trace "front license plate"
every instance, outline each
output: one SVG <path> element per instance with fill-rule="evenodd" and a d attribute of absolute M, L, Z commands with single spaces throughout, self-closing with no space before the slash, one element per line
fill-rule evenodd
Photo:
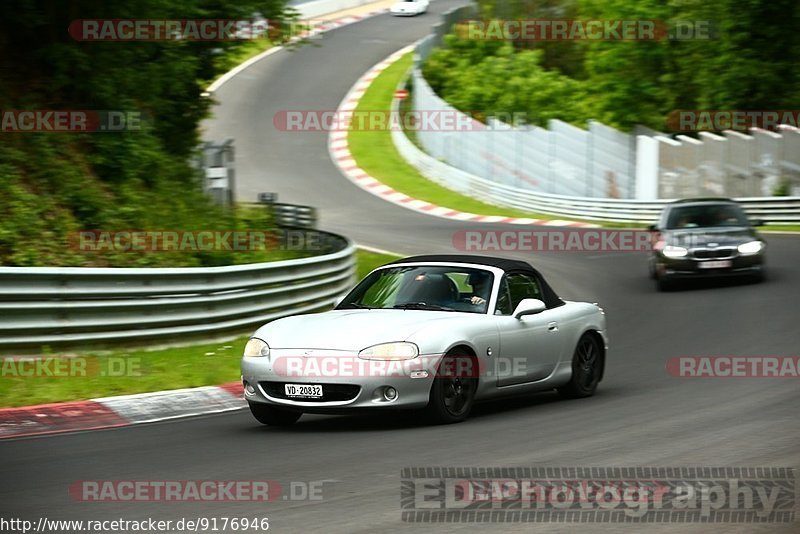
<path fill-rule="evenodd" d="M 709 269 L 714 268 L 728 268 L 732 266 L 732 261 L 728 260 L 720 260 L 716 261 L 708 261 L 699 263 L 699 268 Z"/>
<path fill-rule="evenodd" d="M 285 384 L 285 393 L 287 397 L 300 398 L 321 398 L 323 395 L 323 390 L 321 385 L 293 384 Z"/>

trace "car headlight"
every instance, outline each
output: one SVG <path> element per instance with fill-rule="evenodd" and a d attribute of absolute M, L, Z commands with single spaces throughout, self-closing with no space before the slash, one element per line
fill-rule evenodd
<path fill-rule="evenodd" d="M 662 253 L 665 256 L 671 258 L 679 258 L 687 256 L 688 252 L 687 248 L 683 247 L 668 245 L 663 248 Z"/>
<path fill-rule="evenodd" d="M 764 243 L 761 241 L 752 241 L 739 245 L 737 248 L 740 254 L 745 255 L 754 255 L 760 253 L 764 248 Z"/>
<path fill-rule="evenodd" d="M 269 357 L 270 353 L 270 348 L 266 342 L 256 337 L 251 337 L 248 341 L 245 347 L 243 356 L 248 357 Z"/>
<path fill-rule="evenodd" d="M 415 344 L 407 342 L 394 342 L 375 345 L 361 350 L 358 355 L 360 359 L 375 360 L 407 360 L 415 358 L 419 355 L 419 348 Z"/>

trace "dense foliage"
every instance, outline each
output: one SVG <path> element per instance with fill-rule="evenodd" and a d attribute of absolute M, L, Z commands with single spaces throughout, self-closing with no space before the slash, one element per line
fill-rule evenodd
<path fill-rule="evenodd" d="M 704 109 L 717 110 L 798 109 L 800 102 L 800 35 L 796 30 L 800 21 L 800 3 L 795 0 L 593 0 L 479 0 L 483 19 L 630 20 L 659 20 L 672 29 L 681 21 L 711 21 L 711 39 L 628 41 L 609 41 L 507 42 L 460 39 L 455 33 L 447 37 L 445 46 L 432 54 L 424 68 L 424 74 L 438 93 L 464 111 L 494 113 L 526 112 L 530 123 L 543 124 L 553 116 L 582 126 L 590 118 L 627 130 L 638 124 L 664 131 L 667 114 L 676 109 Z"/>
<path fill-rule="evenodd" d="M 152 254 L 86 255 L 68 247 L 68 232 L 85 229 L 124 230 L 234 228 L 245 224 L 211 205 L 198 186 L 198 178 L 190 163 L 199 141 L 198 124 L 208 113 L 211 101 L 201 94 L 209 81 L 219 74 L 219 52 L 233 52 L 247 42 L 162 41 L 158 42 L 81 42 L 72 38 L 67 29 L 75 19 L 250 19 L 256 12 L 271 20 L 282 18 L 284 0 L 20 0 L 0 3 L 0 110 L 130 110 L 143 113 L 142 130 L 113 133 L 0 133 L 0 265 L 197 265 L 222 263 L 238 259 L 224 255 Z"/>

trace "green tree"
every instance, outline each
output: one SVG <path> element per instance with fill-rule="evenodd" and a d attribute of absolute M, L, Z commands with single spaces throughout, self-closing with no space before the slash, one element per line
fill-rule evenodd
<path fill-rule="evenodd" d="M 165 264 L 218 261 L 209 257 L 126 256 L 88 257 L 70 247 L 68 232 L 80 229 L 201 229 L 236 222 L 213 206 L 200 190 L 197 175 L 189 163 L 199 141 L 198 124 L 209 112 L 211 101 L 202 95 L 205 85 L 217 75 L 214 58 L 222 51 L 242 45 L 238 42 L 163 41 L 159 42 L 82 42 L 74 39 L 67 30 L 76 19 L 251 19 L 257 12 L 269 19 L 283 19 L 284 0 L 50 0 L 17 0 L 0 4 L 0 110 L 118 110 L 142 113 L 142 130 L 113 133 L 76 134 L 62 133 L 0 133 L 0 265 Z"/>

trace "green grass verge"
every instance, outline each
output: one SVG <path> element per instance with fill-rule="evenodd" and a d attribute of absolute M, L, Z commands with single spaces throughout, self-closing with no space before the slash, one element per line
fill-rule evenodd
<path fill-rule="evenodd" d="M 183 388 L 213 385 L 240 380 L 239 361 L 248 336 L 244 334 L 233 340 L 154 350 L 143 348 L 126 349 L 73 351 L 66 355 L 52 355 L 54 361 L 46 368 L 59 376 L 21 376 L 32 372 L 37 375 L 47 374 L 27 364 L 13 363 L 3 360 L 0 369 L 0 407 L 12 407 Z M 393 256 L 358 250 L 357 255 L 359 279 L 378 266 L 397 258 Z"/>
<path fill-rule="evenodd" d="M 286 35 L 277 42 L 264 37 L 256 39 L 237 41 L 230 47 L 226 49 L 216 56 L 213 61 L 215 72 L 219 72 L 223 75 L 240 64 L 276 46 L 283 46 L 293 48 L 306 45 L 315 44 L 308 39 L 302 39 L 297 42 L 289 42 L 290 38 L 299 34 L 304 31 L 312 29 L 310 25 L 300 22 L 295 22 L 290 25 L 289 30 L 290 34 Z"/>
<path fill-rule="evenodd" d="M 46 374 L 31 367 L 24 367 L 19 363 L 12 365 L 6 359 L 3 363 L 0 384 L 0 407 L 10 407 L 84 399 L 217 384 L 239 380 L 239 359 L 248 336 L 243 336 L 232 341 L 158 350 L 74 351 L 70 360 L 67 356 L 49 356 L 55 360 L 47 366 L 51 371 L 62 376 L 20 376 L 32 372 L 37 375 Z"/>
<path fill-rule="evenodd" d="M 583 220 L 525 211 L 497 206 L 463 195 L 441 186 L 425 178 L 398 153 L 391 138 L 391 130 L 366 131 L 355 129 L 356 122 L 348 134 L 349 147 L 352 155 L 362 169 L 381 182 L 413 198 L 424 200 L 437 205 L 460 211 L 484 215 L 495 215 L 511 217 L 543 219 L 560 219 L 591 223 L 607 227 L 619 227 L 632 228 L 645 226 L 631 223 L 619 223 Z M 411 67 L 412 57 L 410 52 L 382 72 L 372 83 L 360 101 L 357 110 L 361 112 L 391 109 L 394 92 Z"/>
<path fill-rule="evenodd" d="M 236 47 L 232 47 L 216 57 L 214 61 L 215 70 L 224 74 L 235 67 L 253 57 L 275 46 L 274 43 L 267 39 L 255 39 L 242 41 Z"/>
<path fill-rule="evenodd" d="M 383 254 L 359 249 L 357 253 L 358 260 L 357 275 L 359 280 L 363 279 L 369 272 L 380 266 L 400 258 L 401 256 Z"/>
<path fill-rule="evenodd" d="M 800 232 L 800 225 L 768 225 L 766 226 L 759 227 L 760 231 L 769 233 L 770 232 Z"/>

